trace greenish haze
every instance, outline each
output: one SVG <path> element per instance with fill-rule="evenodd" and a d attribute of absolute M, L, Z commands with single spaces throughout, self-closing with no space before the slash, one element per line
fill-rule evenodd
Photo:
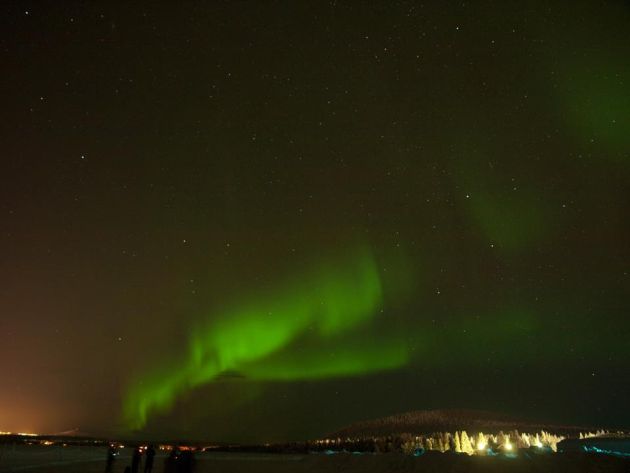
<path fill-rule="evenodd" d="M 582 64 L 567 68 L 563 90 L 565 100 L 566 120 L 576 132 L 576 137 L 590 144 L 601 143 L 614 152 L 605 155 L 628 162 L 630 145 L 630 94 L 628 90 L 628 82 L 630 78 L 630 71 L 622 59 L 599 63 L 593 60 L 587 68 Z"/>
<path fill-rule="evenodd" d="M 627 25 L 630 18 L 626 2 L 609 2 L 606 15 L 602 15 L 601 5 L 594 2 L 584 2 L 578 8 L 581 14 L 569 19 L 556 29 L 540 33 L 548 38 L 540 52 L 547 57 L 547 66 L 539 69 L 552 71 L 552 80 L 547 85 L 553 87 L 553 96 L 557 101 L 557 106 L 552 109 L 558 122 L 564 125 L 564 130 L 580 148 L 579 156 L 601 162 L 608 160 L 627 165 L 630 161 L 630 68 L 627 49 Z M 597 18 L 597 21 L 587 21 L 586 18 Z"/>
<path fill-rule="evenodd" d="M 442 360 L 446 363 L 453 362 L 458 364 L 477 363 L 487 358 L 490 352 L 497 356 L 493 363 L 499 364 L 504 363 L 509 365 L 519 360 L 529 359 L 536 354 L 539 347 L 535 342 L 537 338 L 545 336 L 544 326 L 540 315 L 531 310 L 517 307 L 513 307 L 494 312 L 485 312 L 479 315 L 471 315 L 460 320 L 455 330 L 445 333 L 445 338 L 442 343 L 447 347 L 457 346 L 461 349 L 453 353 L 442 355 L 454 358 Z M 548 356 L 554 352 L 554 346 L 544 346 Z"/>
<path fill-rule="evenodd" d="M 396 340 L 384 340 L 377 343 L 358 343 L 355 339 L 345 340 L 346 334 L 371 320 L 382 303 L 382 286 L 376 262 L 368 249 L 360 248 L 334 264 L 323 264 L 267 295 L 246 300 L 220 315 L 209 314 L 207 325 L 195 328 L 190 335 L 188 356 L 178 362 L 169 362 L 143 377 L 130 387 L 124 403 L 125 420 L 130 428 L 142 428 L 150 415 L 168 410 L 178 396 L 215 378 L 222 373 L 237 371 L 253 379 L 266 380 L 312 379 L 372 372 L 399 367 L 407 362 L 407 348 Z M 292 352 L 282 351 L 290 346 Z M 300 351 L 301 341 L 306 348 Z"/>
<path fill-rule="evenodd" d="M 524 189 L 520 189 L 510 194 L 505 192 L 492 195 L 486 192 L 479 192 L 470 199 L 470 206 L 471 216 L 488 240 L 502 248 L 510 250 L 516 250 L 527 247 L 534 242 L 542 241 L 548 234 L 549 223 L 543 203 L 537 195 Z"/>

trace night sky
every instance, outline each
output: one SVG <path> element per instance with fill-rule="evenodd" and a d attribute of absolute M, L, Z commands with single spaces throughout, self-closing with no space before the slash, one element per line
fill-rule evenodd
<path fill-rule="evenodd" d="M 253 442 L 317 437 L 354 421 L 417 409 L 460 407 L 492 410 L 543 421 L 630 427 L 630 43 L 628 2 L 286 2 L 125 3 L 121 2 L 7 2 L 0 8 L 0 215 L 0 430 L 56 433 L 73 429 L 90 434 Z"/>

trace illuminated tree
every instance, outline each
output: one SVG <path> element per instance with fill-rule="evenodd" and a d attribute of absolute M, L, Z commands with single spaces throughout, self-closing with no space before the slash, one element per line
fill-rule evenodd
<path fill-rule="evenodd" d="M 456 453 L 460 453 L 461 451 L 461 444 L 460 439 L 459 432 L 456 431 L 453 437 L 453 445 L 454 443 L 453 449 Z"/>
<path fill-rule="evenodd" d="M 481 432 L 477 435 L 477 439 L 474 446 L 477 450 L 485 450 L 487 446 L 487 441 L 483 433 Z"/>
<path fill-rule="evenodd" d="M 471 455 L 474 453 L 474 449 L 470 440 L 466 432 L 467 431 L 462 431 L 460 437 L 460 444 L 461 452 L 464 453 Z"/>

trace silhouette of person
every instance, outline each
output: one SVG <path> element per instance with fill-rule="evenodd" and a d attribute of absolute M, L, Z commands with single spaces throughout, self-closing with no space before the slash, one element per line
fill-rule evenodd
<path fill-rule="evenodd" d="M 113 445 L 115 444 L 110 444 L 108 448 L 105 472 L 107 473 L 111 473 L 112 471 L 113 465 L 117 451 L 115 446 Z"/>
<path fill-rule="evenodd" d="M 148 449 L 146 451 L 146 457 L 145 462 L 144 473 L 151 473 L 153 467 L 154 457 L 156 453 L 155 449 L 153 445 L 149 445 Z"/>
<path fill-rule="evenodd" d="M 195 462 L 194 455 L 192 450 L 185 450 L 180 454 L 178 461 L 177 473 L 192 473 L 194 468 Z"/>
<path fill-rule="evenodd" d="M 177 465 L 178 465 L 179 453 L 180 453 L 178 448 L 174 447 L 166 458 L 164 462 L 164 473 L 176 473 Z"/>
<path fill-rule="evenodd" d="M 133 452 L 132 457 L 131 469 L 131 473 L 138 473 L 140 465 L 142 452 L 141 451 L 140 447 L 136 447 Z"/>

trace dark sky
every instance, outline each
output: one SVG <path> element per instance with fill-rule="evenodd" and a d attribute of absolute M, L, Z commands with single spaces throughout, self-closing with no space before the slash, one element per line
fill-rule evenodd
<path fill-rule="evenodd" d="M 58 432 L 78 428 L 85 433 L 248 441 L 314 438 L 353 421 L 415 409 L 455 407 L 488 409 L 553 422 L 630 426 L 630 290 L 630 5 L 626 2 L 289 2 L 134 2 L 5 2 L 0 11 L 0 156 L 0 430 Z"/>

